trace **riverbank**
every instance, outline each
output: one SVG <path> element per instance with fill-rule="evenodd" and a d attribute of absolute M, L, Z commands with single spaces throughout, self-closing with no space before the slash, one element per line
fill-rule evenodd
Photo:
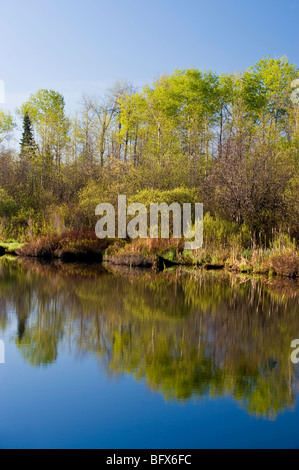
<path fill-rule="evenodd" d="M 183 266 L 197 266 L 209 270 L 219 270 L 224 269 L 238 273 L 255 274 L 261 274 L 271 276 L 277 275 L 292 278 L 299 277 L 299 256 L 297 251 L 283 247 L 279 250 L 272 248 L 267 249 L 259 248 L 249 250 L 245 253 L 236 253 L 232 251 L 227 251 L 221 254 L 218 246 L 213 250 L 200 249 L 193 252 L 179 249 L 181 244 L 165 247 L 157 245 L 151 249 L 147 244 L 140 241 L 129 243 L 122 247 L 115 250 L 113 246 L 109 247 L 107 251 L 103 256 L 103 261 L 118 265 L 143 266 L 151 266 L 160 270 L 176 265 Z"/>
<path fill-rule="evenodd" d="M 59 259 L 64 262 L 80 261 L 89 263 L 96 262 L 106 262 L 112 265 L 119 265 L 135 267 L 143 267 L 161 270 L 173 266 L 197 266 L 209 270 L 218 269 L 225 269 L 234 272 L 252 274 L 262 274 L 270 276 L 277 275 L 292 278 L 299 277 L 299 258 L 298 251 L 294 244 L 287 243 L 285 239 L 280 240 L 280 243 L 267 248 L 253 246 L 249 249 L 244 250 L 239 246 L 226 246 L 214 244 L 195 251 L 184 250 L 184 242 L 180 239 L 154 239 L 120 240 L 101 240 L 97 238 L 94 232 L 80 232 L 71 231 L 59 234 L 53 234 L 35 238 L 23 244 L 13 241 L 0 243 L 0 255 L 12 254 L 24 257 L 33 257 L 48 260 Z"/>
<path fill-rule="evenodd" d="M 15 240 L 8 240 L 4 241 L 1 241 L 0 244 L 0 256 L 5 255 L 3 254 L 16 255 L 17 253 L 17 251 L 21 249 L 23 245 L 24 244 L 20 242 Z"/>

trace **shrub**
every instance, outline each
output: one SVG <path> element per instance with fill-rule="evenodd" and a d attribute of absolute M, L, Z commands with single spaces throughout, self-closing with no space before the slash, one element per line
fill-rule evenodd
<path fill-rule="evenodd" d="M 0 188 L 0 217 L 11 217 L 17 214 L 18 210 L 18 205 L 11 196 L 8 195 L 6 191 L 2 188 Z"/>
<path fill-rule="evenodd" d="M 143 190 L 132 196 L 128 198 L 128 204 L 136 202 L 143 203 L 149 211 L 150 203 L 160 203 L 164 202 L 169 205 L 175 202 L 177 202 L 182 206 L 183 203 L 196 203 L 200 202 L 196 190 L 194 189 L 189 189 L 185 187 L 179 187 L 172 190 L 163 191 L 152 189 L 147 189 Z"/>

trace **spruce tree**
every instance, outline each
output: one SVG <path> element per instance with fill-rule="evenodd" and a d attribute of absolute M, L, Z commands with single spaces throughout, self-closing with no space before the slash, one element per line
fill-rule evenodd
<path fill-rule="evenodd" d="M 24 116 L 23 123 L 23 129 L 22 138 L 20 143 L 21 147 L 21 156 L 33 157 L 36 153 L 36 145 L 34 137 L 33 129 L 30 118 L 28 113 L 26 112 Z"/>

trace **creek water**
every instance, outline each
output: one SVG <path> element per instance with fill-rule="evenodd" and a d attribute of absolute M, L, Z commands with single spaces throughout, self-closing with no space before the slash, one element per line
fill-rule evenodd
<path fill-rule="evenodd" d="M 155 273 L 150 270 L 125 269 L 79 264 L 49 264 L 3 257 L 0 261 L 0 338 L 5 349 L 5 363 L 0 363 L 0 448 L 148 448 L 188 449 L 193 448 L 299 448 L 298 423 L 299 365 L 291 362 L 291 341 L 299 336 L 298 281 L 235 276 L 228 273 L 178 269 Z"/>

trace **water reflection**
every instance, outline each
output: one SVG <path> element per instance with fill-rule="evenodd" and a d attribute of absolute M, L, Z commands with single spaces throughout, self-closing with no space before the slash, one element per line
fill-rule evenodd
<path fill-rule="evenodd" d="M 274 419 L 277 413 L 295 405 L 296 367 L 290 362 L 290 341 L 299 335 L 298 300 L 298 286 L 296 281 L 267 281 L 234 277 L 224 273 L 187 272 L 180 270 L 157 274 L 150 271 L 124 270 L 113 271 L 96 266 L 74 265 L 44 265 L 33 261 L 2 259 L 0 265 L 0 328 L 5 330 L 9 322 L 16 321 L 14 341 L 23 358 L 34 367 L 50 365 L 59 359 L 60 349 L 65 346 L 74 354 L 92 354 L 97 356 L 109 374 L 131 373 L 138 379 L 145 379 L 150 388 L 160 392 L 168 400 L 187 400 L 208 396 L 231 396 L 251 414 Z"/>

